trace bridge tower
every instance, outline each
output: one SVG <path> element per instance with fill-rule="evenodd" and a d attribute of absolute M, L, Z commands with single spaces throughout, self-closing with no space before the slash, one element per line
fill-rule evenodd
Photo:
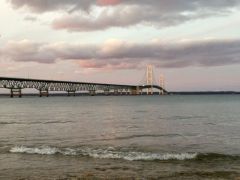
<path fill-rule="evenodd" d="M 159 86 L 162 88 L 159 92 L 160 95 L 164 95 L 164 90 L 162 89 L 165 89 L 165 81 L 164 76 L 162 73 L 160 76 L 159 82 Z"/>
<path fill-rule="evenodd" d="M 147 89 L 147 93 L 148 95 L 152 95 L 153 93 L 153 83 L 154 79 L 153 74 L 153 66 L 152 65 L 148 65 L 147 68 L 147 85 L 150 85 L 151 87 Z"/>

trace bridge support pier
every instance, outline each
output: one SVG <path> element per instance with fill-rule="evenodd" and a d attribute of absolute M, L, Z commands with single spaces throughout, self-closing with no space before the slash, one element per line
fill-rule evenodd
<path fill-rule="evenodd" d="M 76 91 L 67 91 L 69 97 L 70 96 L 76 96 Z"/>
<path fill-rule="evenodd" d="M 119 91 L 118 93 L 118 89 L 114 89 L 114 95 L 118 95 Z"/>
<path fill-rule="evenodd" d="M 47 90 L 39 90 L 39 97 L 45 97 L 43 96 L 48 97 L 49 97 L 49 91 Z"/>
<path fill-rule="evenodd" d="M 119 92 L 121 96 L 123 93 L 123 89 L 120 89 Z"/>
<path fill-rule="evenodd" d="M 132 89 L 131 92 L 132 95 L 139 95 L 140 93 L 140 89 L 138 85 L 136 88 L 137 89 Z"/>
<path fill-rule="evenodd" d="M 131 91 L 131 95 L 137 95 L 137 93 L 135 89 L 132 89 Z"/>
<path fill-rule="evenodd" d="M 14 96 L 18 96 L 20 99 L 22 97 L 22 93 L 20 88 L 18 89 L 11 89 L 10 92 L 11 93 L 10 96 L 12 99 Z"/>
<path fill-rule="evenodd" d="M 153 87 L 152 86 L 149 88 L 147 88 L 147 95 L 153 95 Z"/>
<path fill-rule="evenodd" d="M 162 90 L 160 90 L 159 93 L 159 95 L 164 95 L 164 91 Z"/>
<path fill-rule="evenodd" d="M 104 92 L 105 95 L 109 95 L 110 94 L 110 90 L 109 89 L 105 89 Z"/>
<path fill-rule="evenodd" d="M 125 95 L 129 95 L 130 94 L 128 89 L 125 89 Z"/>
<path fill-rule="evenodd" d="M 89 94 L 92 96 L 95 96 L 96 94 L 96 90 L 89 90 Z"/>

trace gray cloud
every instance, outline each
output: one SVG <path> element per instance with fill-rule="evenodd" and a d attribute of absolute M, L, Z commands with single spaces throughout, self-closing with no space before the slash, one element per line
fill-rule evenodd
<path fill-rule="evenodd" d="M 58 29 L 64 29 L 70 31 L 88 31 L 101 30 L 113 27 L 125 27 L 139 24 L 152 25 L 159 27 L 163 27 L 177 25 L 191 20 L 213 16 L 217 16 L 228 15 L 233 8 L 238 8 L 240 1 L 236 0 L 183 0 L 110 0 L 37 0 L 8 0 L 17 8 L 28 7 L 31 11 L 39 13 L 50 11 L 58 11 L 60 10 L 70 12 L 54 20 L 52 24 L 53 28 Z M 100 13 L 96 15 L 93 7 L 100 7 Z M 111 8 L 105 7 L 111 5 Z"/>
<path fill-rule="evenodd" d="M 191 20 L 204 18 L 215 15 L 222 16 L 226 15 L 226 11 L 218 11 L 214 12 L 208 11 L 196 12 L 192 14 L 190 13 L 183 14 L 179 13 L 160 13 L 159 9 L 147 7 L 143 11 L 142 7 L 138 6 L 119 6 L 114 9 L 114 11 L 111 9 L 105 9 L 96 17 L 92 18 L 92 16 L 83 16 L 77 13 L 73 14 L 65 15 L 57 19 L 52 22 L 52 27 L 59 30 L 64 29 L 70 31 L 91 31 L 102 30 L 114 27 L 127 27 L 135 25 L 140 24 L 159 27 L 159 28 L 163 27 L 174 26 L 185 22 Z"/>
<path fill-rule="evenodd" d="M 109 67 L 114 69 L 123 69 L 144 67 L 148 62 L 158 66 L 169 68 L 179 68 L 191 66 L 205 66 L 203 67 L 219 66 L 235 64 L 240 64 L 240 40 L 218 40 L 210 39 L 212 40 L 192 41 L 180 41 L 176 43 L 158 43 L 132 44 L 127 42 L 117 41 L 110 41 L 100 46 L 92 45 L 73 45 L 61 43 L 49 44 L 41 44 L 28 41 L 10 42 L 1 48 L 0 49 L 0 58 L 16 61 L 47 63 L 53 63 L 58 60 L 73 60 L 78 62 L 82 67 L 89 68 L 105 68 Z"/>
<path fill-rule="evenodd" d="M 25 22 L 26 21 L 30 21 L 34 22 L 38 20 L 38 18 L 33 16 L 28 16 L 24 17 Z"/>
<path fill-rule="evenodd" d="M 30 9 L 32 11 L 36 13 L 40 13 L 44 12 L 60 10 L 67 10 L 71 11 L 77 9 L 86 9 L 90 7 L 93 2 L 94 4 L 95 0 L 7 0 L 16 8 L 21 8 L 26 7 Z"/>
<path fill-rule="evenodd" d="M 137 24 L 142 21 L 142 17 L 137 13 L 135 12 L 141 11 L 140 7 L 136 7 L 120 6 L 121 7 L 116 7 L 114 11 L 107 9 L 103 10 L 96 18 L 94 18 L 87 16 L 83 16 L 78 14 L 70 15 L 72 14 L 66 15 L 53 21 L 52 25 L 54 29 L 66 29 L 70 31 L 89 31 L 102 30 L 113 27 L 120 27 L 120 26 L 124 27 L 133 25 Z M 150 16 L 154 16 L 155 13 Z"/>
<path fill-rule="evenodd" d="M 219 8 L 223 8 L 234 7 L 240 4 L 238 0 L 210 0 L 212 1 L 206 0 L 167 0 L 169 1 L 163 0 L 120 0 L 76 0 L 7 0 L 17 8 L 27 7 L 33 11 L 38 12 L 42 12 L 58 10 L 65 10 L 69 8 L 73 8 L 73 10 L 81 9 L 83 10 L 93 5 L 97 6 L 118 5 L 118 4 L 123 5 L 130 5 L 145 6 L 154 7 L 164 13 L 180 12 L 189 11 L 193 11 L 197 9 L 214 9 L 219 10 Z"/>

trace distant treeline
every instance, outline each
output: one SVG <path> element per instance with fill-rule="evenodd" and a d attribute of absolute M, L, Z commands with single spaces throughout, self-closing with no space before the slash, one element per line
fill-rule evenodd
<path fill-rule="evenodd" d="M 169 92 L 169 94 L 174 95 L 218 95 L 233 94 L 240 94 L 240 92 L 232 91 L 207 91 L 191 92 L 187 92 L 182 91 L 178 92 Z"/>

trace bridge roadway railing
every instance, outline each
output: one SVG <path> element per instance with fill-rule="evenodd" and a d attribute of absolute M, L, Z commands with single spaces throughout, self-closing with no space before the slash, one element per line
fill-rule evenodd
<path fill-rule="evenodd" d="M 49 91 L 63 91 L 67 92 L 69 96 L 72 95 L 76 96 L 75 95 L 76 92 L 81 91 L 88 91 L 90 95 L 95 95 L 97 91 L 101 91 L 105 94 L 107 95 L 111 93 L 116 94 L 128 94 L 137 95 L 141 93 L 143 89 L 148 88 L 150 88 L 150 86 L 146 85 L 146 86 L 121 85 L 115 84 L 108 84 L 94 83 L 82 82 L 62 81 L 48 80 L 32 79 L 16 78 L 0 77 L 0 88 L 3 88 L 10 89 L 10 96 L 13 97 L 15 96 L 22 97 L 22 89 L 28 89 L 26 88 L 36 89 L 39 91 L 39 95 L 40 97 L 49 95 Z M 152 88 L 156 88 L 165 92 L 167 92 L 165 90 L 158 86 L 155 85 L 151 87 Z"/>

